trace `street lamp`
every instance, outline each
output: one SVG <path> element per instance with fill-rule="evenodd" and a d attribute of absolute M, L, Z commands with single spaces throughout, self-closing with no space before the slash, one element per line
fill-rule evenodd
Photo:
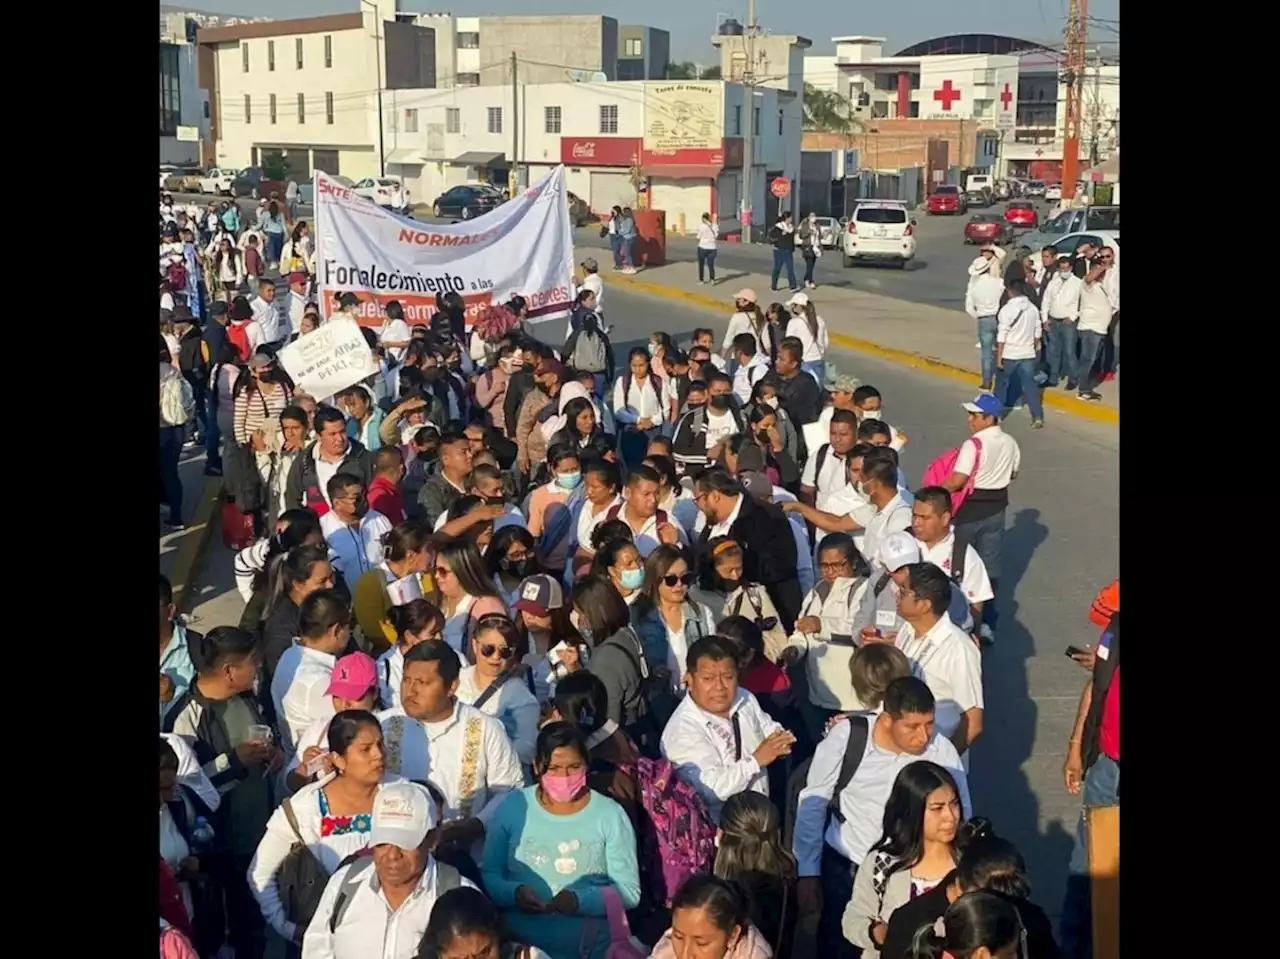
<path fill-rule="evenodd" d="M 375 18 L 374 29 L 377 92 L 378 137 L 380 176 L 385 177 L 384 121 L 382 95 L 382 78 L 381 53 L 379 43 L 378 22 Z M 361 4 L 370 8 L 374 11 L 376 17 L 380 16 L 379 8 L 370 0 L 360 0 Z"/>

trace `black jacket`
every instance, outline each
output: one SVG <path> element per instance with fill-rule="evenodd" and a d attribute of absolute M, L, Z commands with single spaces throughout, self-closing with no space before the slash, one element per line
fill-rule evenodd
<path fill-rule="evenodd" d="M 797 575 L 798 561 L 796 544 L 787 515 L 776 505 L 760 503 L 744 492 L 743 501 L 737 518 L 730 528 L 729 535 L 743 547 L 744 559 L 743 582 L 758 583 L 766 587 L 787 633 L 791 632 L 802 605 L 803 597 Z M 699 545 L 701 549 L 709 538 L 712 526 L 709 522 L 703 533 Z"/>
<path fill-rule="evenodd" d="M 904 904 L 894 911 L 890 917 L 884 946 L 880 952 L 881 959 L 911 959 L 913 937 L 920 928 L 932 925 L 945 914 L 949 906 L 946 890 L 955 880 L 953 872 L 930 891 Z M 1025 900 L 1013 899 L 1013 903 L 1017 909 L 1027 934 L 1027 950 L 1025 959 L 1058 959 L 1062 954 L 1054 938 L 1050 921 L 1041 908 Z"/>
<path fill-rule="evenodd" d="M 292 645 L 294 637 L 298 635 L 299 617 L 300 612 L 299 608 L 288 595 L 283 595 L 276 603 L 263 622 L 262 629 L 262 649 L 265 678 L 264 684 L 268 689 L 281 655 Z"/>
<path fill-rule="evenodd" d="M 522 369 L 511 373 L 504 401 L 504 431 L 509 440 L 514 438 L 521 405 L 526 394 L 535 388 L 534 376 L 533 372 Z"/>
<path fill-rule="evenodd" d="M 794 253 L 795 243 L 795 231 L 783 231 L 777 223 L 769 230 L 769 239 L 774 249 L 780 250 L 790 253 Z"/>
<path fill-rule="evenodd" d="M 295 460 L 286 481 L 286 500 L 290 508 L 312 507 L 321 513 L 329 510 L 324 492 L 320 487 L 316 469 L 314 452 L 316 443 L 312 442 Z M 355 440 L 349 440 L 348 451 L 343 461 L 339 464 L 337 471 L 357 478 L 366 485 L 371 481 L 373 469 L 372 457 L 363 445 Z"/>
<path fill-rule="evenodd" d="M 798 432 L 802 434 L 802 426 L 818 421 L 825 403 L 825 396 L 823 390 L 812 376 L 801 370 L 795 377 L 788 379 L 781 376 L 776 376 L 779 403 L 784 408 Z"/>
<path fill-rule="evenodd" d="M 695 474 L 707 464 L 706 430 L 707 412 L 706 407 L 696 407 L 687 411 L 677 422 L 672 441 L 673 459 L 681 473 Z M 745 432 L 746 426 L 742 415 L 732 404 L 728 411 L 733 415 L 739 432 Z"/>
<path fill-rule="evenodd" d="M 437 472 L 426 480 L 419 492 L 417 502 L 422 515 L 422 521 L 433 529 L 438 518 L 446 513 L 451 506 L 464 495 L 446 477 L 443 472 Z"/>

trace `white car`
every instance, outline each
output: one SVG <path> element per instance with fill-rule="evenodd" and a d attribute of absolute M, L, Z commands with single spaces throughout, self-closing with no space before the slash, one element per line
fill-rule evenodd
<path fill-rule="evenodd" d="M 394 177 L 370 177 L 356 182 L 352 188 L 355 193 L 368 199 L 380 206 L 396 210 L 401 210 L 406 206 L 404 193 L 399 179 Z"/>
<path fill-rule="evenodd" d="M 1120 259 L 1120 234 L 1118 230 L 1089 230 L 1070 233 L 1054 240 L 1053 247 L 1059 255 L 1074 255 L 1081 244 L 1088 242 L 1096 247 L 1106 247 L 1114 250 L 1117 267 Z"/>
<path fill-rule="evenodd" d="M 858 203 L 842 236 L 843 266 L 850 267 L 859 259 L 877 259 L 895 262 L 901 270 L 916 254 L 915 223 L 903 202 L 882 200 L 863 200 Z"/>
<path fill-rule="evenodd" d="M 169 164 L 159 165 L 159 187 L 161 190 L 165 189 L 165 184 L 168 179 L 180 170 L 178 166 Z"/>
<path fill-rule="evenodd" d="M 1046 187 L 1043 194 L 1044 198 L 1047 202 L 1058 202 L 1061 200 L 1062 190 L 1061 184 L 1053 184 Z"/>
<path fill-rule="evenodd" d="M 200 180 L 200 193 L 205 194 L 232 196 L 232 185 L 238 171 L 228 168 L 212 168 Z"/>
<path fill-rule="evenodd" d="M 832 217 L 818 216 L 815 221 L 819 231 L 819 243 L 821 248 L 834 249 L 838 244 L 842 228 L 838 220 Z"/>

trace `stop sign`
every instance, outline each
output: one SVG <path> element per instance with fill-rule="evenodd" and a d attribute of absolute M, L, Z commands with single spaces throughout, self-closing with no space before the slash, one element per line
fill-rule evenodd
<path fill-rule="evenodd" d="M 770 189 L 773 196 L 777 198 L 783 198 L 788 196 L 791 191 L 790 181 L 782 177 L 777 177 L 771 182 Z"/>

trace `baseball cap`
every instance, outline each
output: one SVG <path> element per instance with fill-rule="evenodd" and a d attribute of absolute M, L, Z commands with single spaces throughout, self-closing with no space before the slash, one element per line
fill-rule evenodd
<path fill-rule="evenodd" d="M 879 547 L 877 558 L 881 565 L 890 572 L 895 572 L 905 565 L 921 562 L 921 555 L 919 545 L 911 534 L 904 531 L 898 531 L 888 535 Z"/>
<path fill-rule="evenodd" d="M 1004 412 L 1002 403 L 994 395 L 988 394 L 980 394 L 972 401 L 961 405 L 966 412 L 998 417 Z"/>
<path fill-rule="evenodd" d="M 513 611 L 523 611 L 539 617 L 546 616 L 553 610 L 562 608 L 564 604 L 563 588 L 551 575 L 537 574 L 524 580 L 521 585 L 518 599 L 512 606 Z"/>
<path fill-rule="evenodd" d="M 587 257 L 581 262 L 581 266 L 588 272 L 597 272 L 599 268 L 598 261 L 593 257 Z"/>
<path fill-rule="evenodd" d="M 756 292 L 749 288 L 743 288 L 734 294 L 734 299 L 748 302 L 754 304 L 758 303 L 758 298 Z"/>
<path fill-rule="evenodd" d="M 748 494 L 758 501 L 766 503 L 773 494 L 773 484 L 763 473 L 752 471 L 739 474 L 739 481 Z"/>
<path fill-rule="evenodd" d="M 336 661 L 327 692 L 328 696 L 336 696 L 349 701 L 359 700 L 377 685 L 377 671 L 375 661 L 364 652 L 356 652 L 341 657 Z"/>
<path fill-rule="evenodd" d="M 806 306 L 811 301 L 805 292 L 797 292 L 787 301 L 786 306 L 790 307 L 795 306 Z"/>
<path fill-rule="evenodd" d="M 844 392 L 851 393 L 857 390 L 861 385 L 861 381 L 856 377 L 850 374 L 842 374 L 828 366 L 828 371 L 826 379 L 826 390 L 833 392 Z"/>
<path fill-rule="evenodd" d="M 428 834 L 437 824 L 435 803 L 427 789 L 415 782 L 402 781 L 382 785 L 374 801 L 369 838 L 370 847 L 391 844 L 405 850 L 415 850 L 422 846 Z"/>
<path fill-rule="evenodd" d="M 275 358 L 262 352 L 255 352 L 249 359 L 246 364 L 248 369 L 253 370 L 260 369 L 275 364 Z"/>

